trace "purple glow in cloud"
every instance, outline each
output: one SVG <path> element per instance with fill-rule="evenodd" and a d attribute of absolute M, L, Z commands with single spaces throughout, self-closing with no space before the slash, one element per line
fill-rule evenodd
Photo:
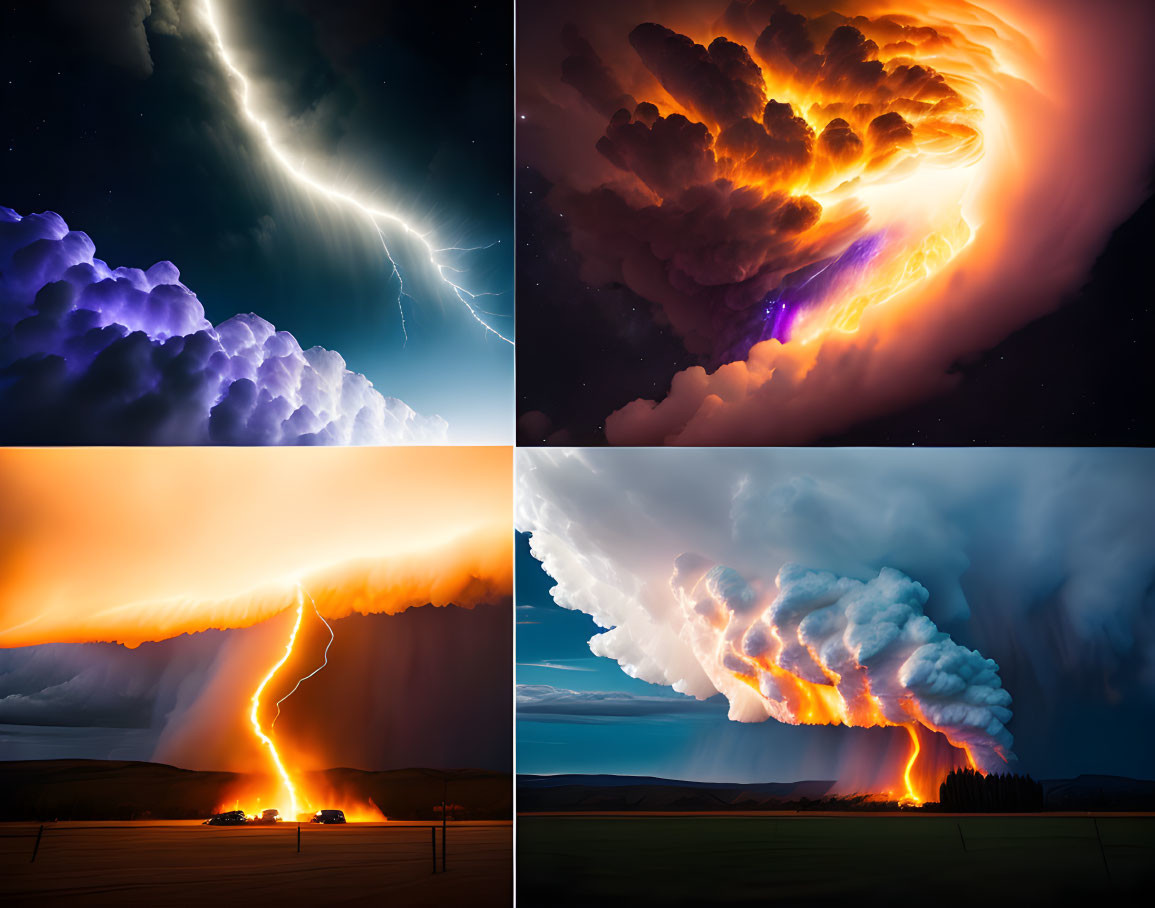
<path fill-rule="evenodd" d="M 855 287 L 860 285 L 874 262 L 883 251 L 887 236 L 885 231 L 879 231 L 852 242 L 841 254 L 822 259 L 791 272 L 772 290 L 765 295 L 759 306 L 746 313 L 730 329 L 728 336 L 733 338 L 716 360 L 718 364 L 747 357 L 753 345 L 774 338 L 784 344 L 790 341 L 798 318 L 808 311 L 821 308 L 841 297 L 853 295 Z"/>
<path fill-rule="evenodd" d="M 85 233 L 71 230 L 56 213 L 21 215 L 0 206 L 0 444 L 408 444 L 444 442 L 447 429 L 444 419 L 419 415 L 399 399 L 383 397 L 363 375 L 349 371 L 339 353 L 316 347 L 303 351 L 297 339 L 254 314 L 239 314 L 213 327 L 195 294 L 180 282 L 177 267 L 162 260 L 147 270 L 111 267 L 94 257 L 95 245 Z"/>

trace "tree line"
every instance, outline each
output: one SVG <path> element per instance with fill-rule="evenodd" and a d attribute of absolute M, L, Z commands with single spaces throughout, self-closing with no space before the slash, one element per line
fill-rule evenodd
<path fill-rule="evenodd" d="M 940 809 L 965 812 L 1014 812 L 1041 811 L 1044 807 L 1043 785 L 1027 775 L 1009 774 L 983 774 L 969 768 L 951 770 L 939 788 Z"/>

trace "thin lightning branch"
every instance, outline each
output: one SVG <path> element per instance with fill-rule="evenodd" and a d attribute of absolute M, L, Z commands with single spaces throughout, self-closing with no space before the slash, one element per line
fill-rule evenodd
<path fill-rule="evenodd" d="M 403 346 L 407 343 L 408 337 L 402 300 L 405 295 L 403 278 L 387 245 L 384 233 L 377 224 L 376 221 L 372 221 L 375 230 L 379 238 L 386 256 L 392 266 L 391 277 L 396 275 L 399 285 L 399 289 L 397 301 L 403 337 Z"/>
<path fill-rule="evenodd" d="M 465 252 L 482 251 L 487 250 L 495 246 L 500 244 L 500 240 L 485 245 L 473 247 L 448 247 L 440 249 L 434 249 L 433 252 Z"/>
<path fill-rule="evenodd" d="M 212 38 L 212 42 L 223 66 L 240 88 L 236 94 L 243 117 L 252 124 L 269 154 L 285 172 L 306 187 L 332 200 L 343 203 L 369 218 L 385 245 L 379 222 L 388 220 L 402 229 L 425 249 L 431 263 L 443 283 L 451 289 L 473 318 L 486 332 L 511 345 L 515 342 L 486 322 L 471 301 L 475 296 L 448 276 L 448 272 L 462 273 L 460 269 L 451 268 L 436 258 L 437 253 L 452 251 L 476 251 L 471 249 L 436 248 L 429 238 L 431 234 L 417 231 L 399 215 L 367 204 L 347 193 L 325 184 L 291 161 L 285 151 L 277 142 L 266 120 L 262 119 L 251 107 L 248 79 L 235 63 L 225 44 L 212 0 L 201 0 L 205 19 Z M 394 272 L 401 278 L 396 262 L 389 256 Z"/>
<path fill-rule="evenodd" d="M 281 713 L 281 704 L 295 693 L 302 683 L 310 679 L 324 669 L 328 662 L 328 653 L 335 637 L 333 630 L 327 621 L 321 616 L 313 598 L 308 591 L 304 590 L 309 599 L 315 613 L 329 632 L 330 638 L 324 649 L 322 664 L 308 674 L 299 679 L 291 690 L 276 702 L 276 714 L 270 723 L 269 727 L 271 731 Z"/>

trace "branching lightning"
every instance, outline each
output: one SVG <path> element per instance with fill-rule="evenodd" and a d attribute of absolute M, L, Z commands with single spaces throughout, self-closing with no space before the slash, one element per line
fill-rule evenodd
<path fill-rule="evenodd" d="M 325 668 L 328 663 L 328 654 L 335 636 L 332 628 L 320 613 L 311 595 L 306 589 L 304 594 L 308 596 L 314 612 L 326 627 L 330 636 L 323 653 L 323 662 L 313 671 L 299 679 L 291 690 L 276 702 L 276 714 L 270 724 L 270 731 L 274 726 L 281 713 L 281 704 L 295 693 L 302 683 L 313 677 Z"/>
<path fill-rule="evenodd" d="M 417 242 L 424 249 L 439 277 L 465 307 L 471 316 L 486 332 L 511 345 L 514 341 L 487 322 L 483 315 L 494 315 L 477 307 L 476 300 L 483 296 L 494 296 L 502 294 L 472 292 L 450 277 L 463 272 L 436 257 L 441 253 L 478 251 L 490 247 L 435 247 L 429 232 L 423 233 L 415 229 L 399 214 L 379 208 L 322 182 L 291 161 L 285 151 L 278 143 L 267 121 L 253 110 L 248 79 L 234 61 L 225 43 L 212 0 L 201 0 L 204 16 L 215 49 L 225 69 L 238 87 L 236 96 L 242 115 L 251 123 L 269 154 L 283 171 L 303 186 L 331 200 L 345 204 L 368 219 L 376 232 L 399 283 L 398 307 L 400 311 L 403 336 L 407 339 L 402 298 L 407 296 L 400 270 L 389 251 L 381 225 L 383 221 L 396 225 Z"/>

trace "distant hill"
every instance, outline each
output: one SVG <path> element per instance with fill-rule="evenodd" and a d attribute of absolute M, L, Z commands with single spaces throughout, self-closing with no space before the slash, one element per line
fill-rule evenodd
<path fill-rule="evenodd" d="M 144 762 L 86 760 L 0 761 L 0 820 L 57 820 L 195 819 L 210 816 L 216 806 L 230 802 L 237 793 L 253 786 L 254 778 L 237 773 L 189 770 L 163 764 Z M 341 768 L 305 774 L 307 782 L 363 802 L 371 799 L 390 819 L 409 820 L 440 818 L 433 808 L 439 806 L 447 786 L 449 800 L 460 808 L 455 813 L 461 819 L 509 819 L 512 813 L 512 779 L 511 774 L 471 769 L 453 770 L 411 769 L 376 771 Z"/>
<path fill-rule="evenodd" d="M 1139 780 L 1123 777 L 1104 775 L 1081 775 L 1073 779 L 1043 780 L 1046 810 L 1086 810 L 1155 811 L 1155 781 Z"/>
<path fill-rule="evenodd" d="M 806 809 L 824 808 L 836 810 L 879 809 L 894 805 L 859 796 L 832 795 L 834 781 L 803 781 L 787 783 L 715 783 L 633 776 L 568 774 L 564 775 L 518 775 L 517 780 L 517 808 L 519 812 L 584 811 L 720 811 Z M 1119 811 L 1155 811 L 1155 782 L 1111 776 L 1083 775 L 1073 779 L 1043 781 L 1045 809 L 1059 811 L 1096 810 Z"/>
<path fill-rule="evenodd" d="M 782 809 L 790 805 L 821 800 L 829 795 L 834 781 L 804 781 L 788 783 L 765 783 L 743 784 L 669 780 L 660 778 L 605 775 L 566 775 L 546 776 L 518 775 L 518 811 L 697 811 Z"/>

